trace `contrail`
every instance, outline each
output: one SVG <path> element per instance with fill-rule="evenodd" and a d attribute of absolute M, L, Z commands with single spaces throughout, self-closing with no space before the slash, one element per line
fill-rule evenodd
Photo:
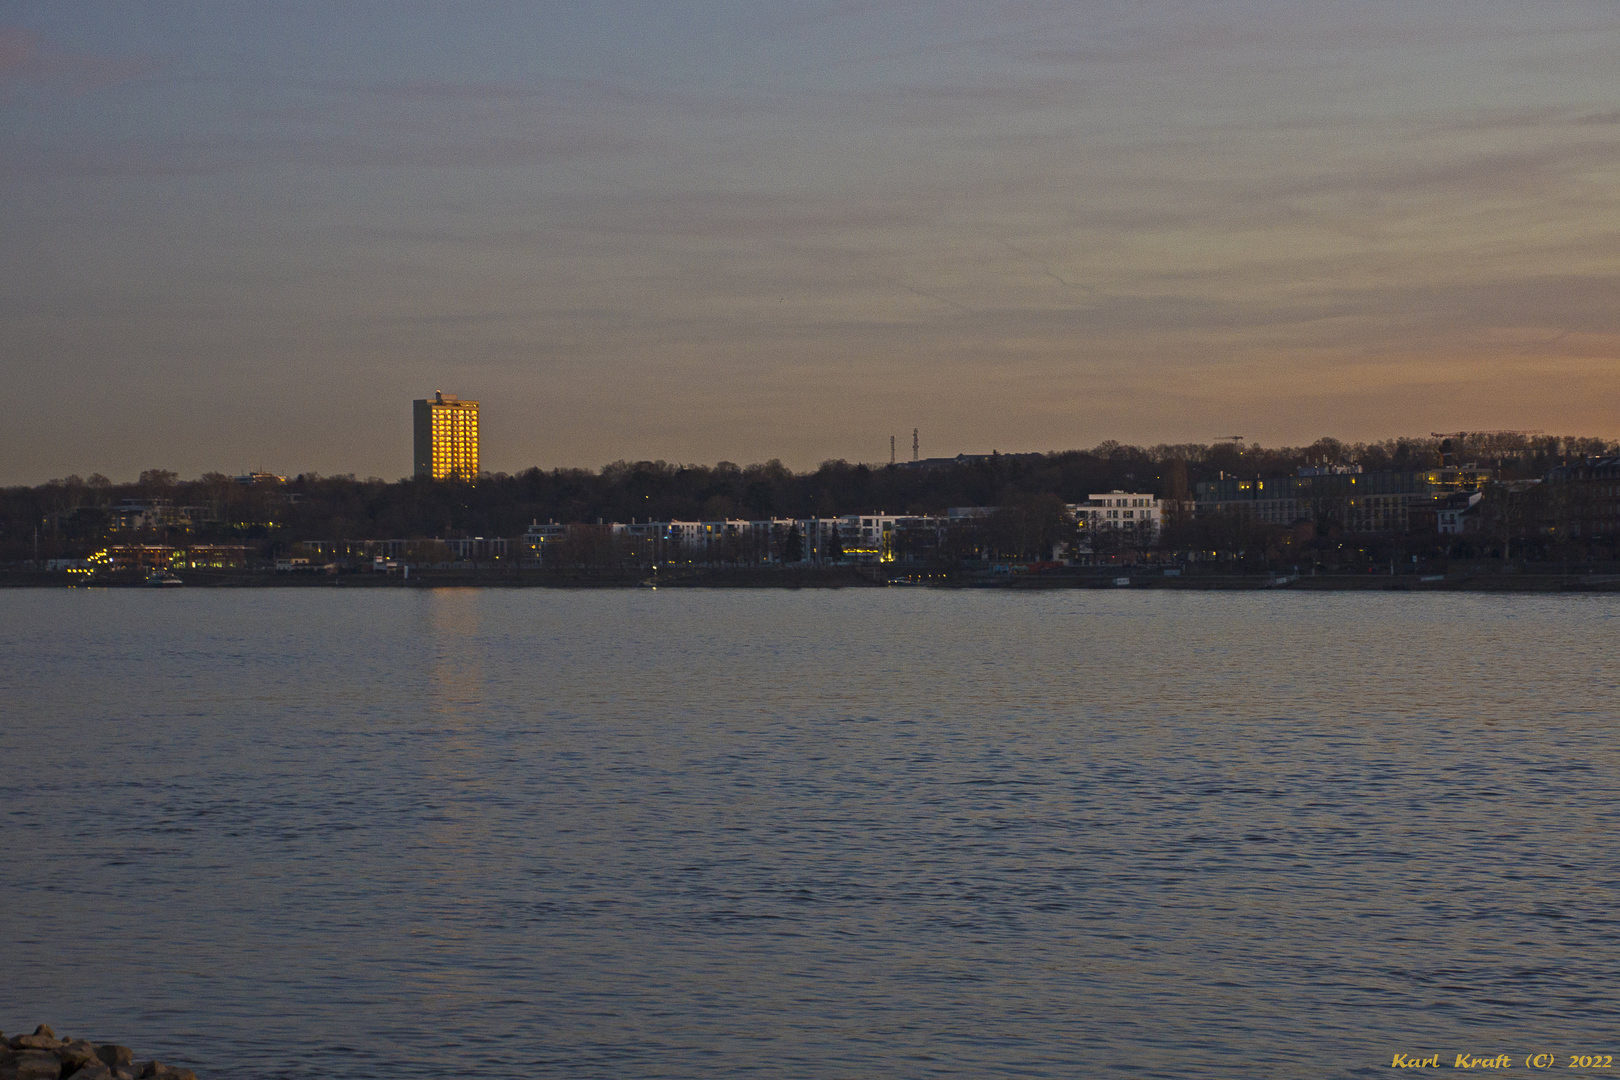
<path fill-rule="evenodd" d="M 1048 263 L 1008 241 L 1002 240 L 1004 246 L 1014 253 L 1031 261 L 1041 268 L 1043 274 L 1066 288 L 1078 290 L 1099 298 L 1107 298 L 1105 294 L 1091 286 L 1079 283 L 1071 282 L 1056 274 Z"/>
<path fill-rule="evenodd" d="M 901 287 L 918 296 L 933 300 L 966 313 L 975 314 L 975 310 L 967 306 L 947 298 L 915 287 L 900 281 Z"/>

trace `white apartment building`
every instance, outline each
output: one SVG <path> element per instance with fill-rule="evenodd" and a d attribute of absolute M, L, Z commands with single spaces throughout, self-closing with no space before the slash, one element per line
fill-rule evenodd
<path fill-rule="evenodd" d="M 1157 539 L 1162 529 L 1163 519 L 1162 501 L 1153 495 L 1116 490 L 1106 493 L 1091 494 L 1086 503 L 1071 504 L 1067 507 L 1084 530 L 1145 530 L 1147 540 L 1152 541 Z"/>
<path fill-rule="evenodd" d="M 511 542 L 506 538 L 465 537 L 467 538 L 447 538 L 438 541 L 447 547 L 458 561 L 484 562 L 505 559 L 510 554 Z"/>
<path fill-rule="evenodd" d="M 523 557 L 529 565 L 550 565 L 569 546 L 578 554 L 610 547 L 625 557 L 698 564 L 714 562 L 765 562 L 773 558 L 773 543 L 779 545 L 794 525 L 799 524 L 807 553 L 825 550 L 817 545 L 816 536 L 830 537 L 834 518 L 821 522 L 786 519 L 725 519 L 708 521 L 653 520 L 628 523 L 568 524 L 534 522 L 522 537 Z"/>
<path fill-rule="evenodd" d="M 898 524 L 907 518 L 900 515 L 870 514 L 866 515 L 847 515 L 837 519 L 840 541 L 845 558 L 851 561 L 866 563 L 889 561 L 893 559 L 893 538 Z"/>
<path fill-rule="evenodd" d="M 1468 531 L 1469 519 L 1483 498 L 1483 493 L 1478 491 L 1454 493 L 1437 501 L 1437 531 L 1444 535 L 1461 535 Z"/>
<path fill-rule="evenodd" d="M 808 519 L 794 519 L 789 522 L 790 527 L 797 527 L 801 539 L 802 561 L 809 562 L 818 562 L 824 559 L 831 549 L 832 534 L 836 527 L 839 531 L 841 545 L 845 542 L 844 519 L 834 518 L 812 518 Z"/>

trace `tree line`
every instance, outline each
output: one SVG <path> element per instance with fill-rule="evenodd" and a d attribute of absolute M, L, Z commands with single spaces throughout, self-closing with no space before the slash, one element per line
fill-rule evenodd
<path fill-rule="evenodd" d="M 744 466 L 725 461 L 711 466 L 652 461 L 618 461 L 598 469 L 558 468 L 487 474 L 472 482 L 300 475 L 281 483 L 243 484 L 219 472 L 188 480 L 154 467 L 130 484 L 73 476 L 36 486 L 0 488 L 0 560 L 13 561 L 72 552 L 111 536 L 122 503 L 143 502 L 187 510 L 187 541 L 287 545 L 310 539 L 374 539 L 470 535 L 516 537 L 533 521 L 566 523 L 830 517 L 854 513 L 941 514 L 952 506 L 1014 508 L 997 526 L 996 549 L 1037 549 L 1063 530 L 1060 507 L 1102 492 L 1122 490 L 1190 502 L 1199 482 L 1232 475 L 1285 475 L 1304 465 L 1361 465 L 1364 470 L 1432 468 L 1440 463 L 1440 439 L 1408 438 L 1352 444 L 1325 438 L 1307 446 L 1269 448 L 1234 442 L 1167 444 L 1143 447 L 1108 441 L 1087 450 L 978 456 L 935 463 L 875 465 L 833 460 L 799 473 L 775 460 Z M 1560 465 L 1620 451 L 1620 445 L 1589 437 L 1492 436 L 1462 441 L 1458 457 L 1497 469 L 1504 479 L 1535 478 Z M 173 532 L 182 526 L 168 525 L 148 531 Z"/>

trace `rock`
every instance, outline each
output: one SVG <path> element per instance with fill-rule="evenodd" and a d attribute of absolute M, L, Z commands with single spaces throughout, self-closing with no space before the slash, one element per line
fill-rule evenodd
<path fill-rule="evenodd" d="M 57 1080 L 62 1074 L 62 1064 L 53 1052 L 28 1051 L 19 1054 L 11 1065 L 6 1067 L 5 1074 L 17 1080 Z"/>
<path fill-rule="evenodd" d="M 98 1047 L 84 1039 L 73 1039 L 65 1042 L 55 1052 L 65 1067 L 66 1074 L 93 1064 L 98 1066 L 102 1064 L 98 1055 Z"/>
<path fill-rule="evenodd" d="M 113 1070 L 131 1065 L 133 1061 L 133 1051 L 128 1047 L 116 1044 L 101 1044 L 98 1049 L 98 1055 L 101 1061 Z"/>
<path fill-rule="evenodd" d="M 9 1044 L 12 1049 L 17 1050 L 29 1049 L 54 1051 L 62 1044 L 47 1027 L 41 1024 L 41 1031 L 31 1035 L 19 1035 L 12 1038 Z"/>
<path fill-rule="evenodd" d="M 158 1061 L 154 1060 L 147 1062 L 140 1075 L 147 1080 L 197 1080 L 196 1075 L 192 1071 L 166 1065 Z"/>
<path fill-rule="evenodd" d="M 99 1045 L 88 1040 L 75 1038 L 57 1038 L 53 1030 L 41 1023 L 32 1035 L 14 1036 L 9 1043 L 0 1042 L 0 1080 L 138 1080 L 198 1080 L 191 1070 L 166 1065 L 153 1059 L 140 1066 L 134 1065 L 132 1049 L 116 1044 Z"/>
<path fill-rule="evenodd" d="M 37 1050 L 55 1050 L 61 1045 L 61 1041 L 56 1039 L 54 1031 L 48 1025 L 40 1024 L 32 1035 L 21 1035 L 13 1036 L 8 1045 L 14 1050 L 32 1049 Z"/>

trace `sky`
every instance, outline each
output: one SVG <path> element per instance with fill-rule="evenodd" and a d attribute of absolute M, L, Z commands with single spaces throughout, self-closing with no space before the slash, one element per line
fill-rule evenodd
<path fill-rule="evenodd" d="M 1492 0 L 1137 2 L 437 2 L 30 3 L 0 2 L 0 372 L 10 413 L 0 428 L 0 484 L 99 472 L 121 481 L 149 468 L 402 477 L 411 471 L 411 400 L 441 391 L 481 401 L 483 468 L 596 467 L 611 461 L 887 461 L 891 434 L 905 459 L 917 428 L 923 456 L 1199 441 L 1235 434 L 1268 445 L 1503 428 L 1620 438 L 1620 3 Z"/>

